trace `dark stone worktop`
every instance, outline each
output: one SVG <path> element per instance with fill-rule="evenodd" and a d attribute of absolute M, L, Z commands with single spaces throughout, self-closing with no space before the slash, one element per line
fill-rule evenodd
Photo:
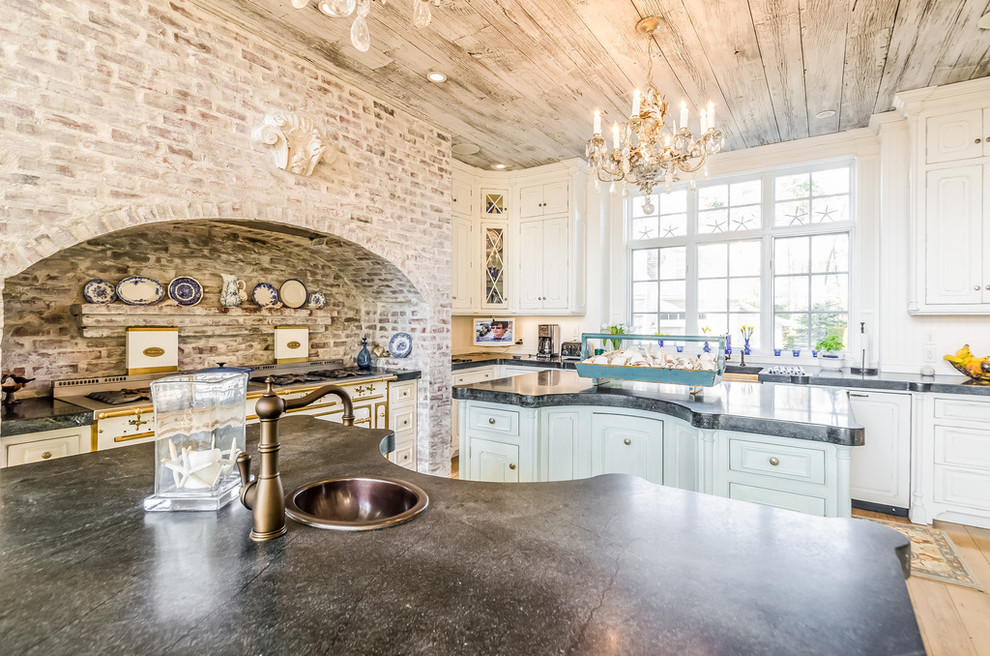
<path fill-rule="evenodd" d="M 738 431 L 835 443 L 843 445 L 863 445 L 865 429 L 854 420 L 848 398 L 844 391 L 807 386 L 782 385 L 747 382 L 723 382 L 705 390 L 702 399 L 692 399 L 685 386 L 650 383 L 615 382 L 608 386 L 596 386 L 591 378 L 583 378 L 570 371 L 547 371 L 453 387 L 453 399 L 508 404 L 523 407 L 540 407 L 582 405 L 629 408 L 657 412 L 681 419 L 698 428 Z"/>
<path fill-rule="evenodd" d="M 655 485 L 631 476 L 611 475 L 576 481 L 533 484 L 494 484 L 436 478 L 399 468 L 382 458 L 377 445 L 389 432 L 341 427 L 304 416 L 281 421 L 282 471 L 286 489 L 337 474 L 390 476 L 416 483 L 430 495 L 430 506 L 414 521 L 389 529 L 355 533 L 326 531 L 290 523 L 287 537 L 260 545 L 249 541 L 250 512 L 236 502 L 215 513 L 144 513 L 140 502 L 153 491 L 153 444 L 144 444 L 0 470 L 0 636 L 5 654 L 497 654 L 501 656 L 556 654 L 924 654 L 923 645 L 904 580 L 907 540 L 891 529 L 863 520 L 821 518 Z"/>
<path fill-rule="evenodd" d="M 846 369 L 837 371 L 825 370 L 813 366 L 803 367 L 808 375 L 800 376 L 760 373 L 758 378 L 762 382 L 770 382 L 894 391 L 990 396 L 990 381 L 981 381 L 972 379 L 960 374 L 942 374 L 926 377 L 919 374 L 889 373 L 882 372 L 875 375 L 855 374 Z"/>
<path fill-rule="evenodd" d="M 70 403 L 48 397 L 37 397 L 18 400 L 14 405 L 3 405 L 0 415 L 0 436 L 4 437 L 59 429 L 92 425 L 94 420 L 93 411 Z"/>

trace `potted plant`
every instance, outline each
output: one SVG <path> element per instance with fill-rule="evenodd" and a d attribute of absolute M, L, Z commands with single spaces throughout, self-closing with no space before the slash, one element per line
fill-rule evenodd
<path fill-rule="evenodd" d="M 815 347 L 818 351 L 818 356 L 822 369 L 835 370 L 840 370 L 843 366 L 843 356 L 841 352 L 843 345 L 839 337 L 832 335 L 826 337 L 818 342 Z"/>

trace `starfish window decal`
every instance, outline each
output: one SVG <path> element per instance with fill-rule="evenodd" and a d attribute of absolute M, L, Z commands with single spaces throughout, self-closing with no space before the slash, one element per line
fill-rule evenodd
<path fill-rule="evenodd" d="M 818 212 L 819 216 L 819 222 L 823 223 L 827 221 L 832 223 L 834 220 L 833 215 L 837 210 L 830 208 L 830 206 L 826 205 L 823 211 Z"/>
<path fill-rule="evenodd" d="M 648 227 L 644 227 L 639 236 L 639 239 L 647 239 L 651 238 L 652 234 L 652 229 Z"/>
<path fill-rule="evenodd" d="M 750 221 L 749 217 L 741 217 L 743 218 L 735 219 L 735 223 L 737 227 L 736 230 L 742 230 L 746 229 Z"/>
<path fill-rule="evenodd" d="M 670 237 L 674 236 L 675 228 L 676 230 L 675 226 L 671 225 L 663 228 L 664 232 L 664 237 Z"/>
<path fill-rule="evenodd" d="M 793 225 L 796 223 L 800 224 L 804 222 L 803 220 L 807 213 L 803 208 L 798 207 L 794 209 L 794 213 L 786 216 L 787 218 L 791 219 L 789 225 Z"/>
<path fill-rule="evenodd" d="M 720 221 L 716 220 L 708 224 L 708 226 L 711 230 L 712 233 L 719 232 L 725 232 L 723 227 L 726 223 L 726 221 Z"/>

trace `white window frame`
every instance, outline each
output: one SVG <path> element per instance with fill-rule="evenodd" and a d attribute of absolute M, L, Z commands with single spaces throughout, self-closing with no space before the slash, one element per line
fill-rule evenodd
<path fill-rule="evenodd" d="M 687 205 L 687 232 L 686 236 L 639 240 L 633 239 L 632 230 L 633 203 L 643 201 L 641 192 L 630 193 L 623 203 L 623 232 L 625 264 L 625 320 L 630 327 L 634 324 L 632 250 L 680 246 L 686 246 L 686 282 L 687 286 L 685 333 L 700 335 L 702 327 L 698 325 L 697 296 L 698 279 L 697 244 L 753 240 L 761 240 L 760 326 L 759 347 L 753 349 L 753 355 L 771 356 L 775 345 L 763 338 L 773 335 L 774 316 L 773 289 L 774 276 L 773 261 L 773 238 L 778 237 L 807 236 L 836 233 L 848 233 L 848 265 L 847 334 L 851 340 L 856 310 L 854 292 L 857 273 L 855 263 L 858 198 L 856 157 L 847 156 L 741 172 L 714 177 L 695 183 L 698 189 L 762 178 L 763 225 L 757 230 L 700 235 L 697 230 L 698 212 L 698 193 L 689 191 Z M 827 170 L 844 166 L 849 166 L 849 222 L 773 227 L 774 208 L 773 179 L 779 176 Z M 731 335 L 735 351 L 742 346 L 742 335 Z M 686 189 L 690 183 L 682 182 L 675 185 L 673 190 Z M 653 190 L 663 195 L 662 187 Z"/>

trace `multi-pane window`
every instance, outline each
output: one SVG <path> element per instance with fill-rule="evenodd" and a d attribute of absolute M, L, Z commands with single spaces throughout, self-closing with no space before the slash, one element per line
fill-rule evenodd
<path fill-rule="evenodd" d="M 835 334 L 845 343 L 849 317 L 849 249 L 851 224 L 852 166 L 846 163 L 774 171 L 710 181 L 698 186 L 697 194 L 677 187 L 671 194 L 633 195 L 628 203 L 628 248 L 631 272 L 631 324 L 640 333 L 700 334 L 707 326 L 712 334 L 730 334 L 738 345 L 742 325 L 755 327 L 750 347 L 767 353 L 771 349 L 809 349 L 825 336 Z"/>

